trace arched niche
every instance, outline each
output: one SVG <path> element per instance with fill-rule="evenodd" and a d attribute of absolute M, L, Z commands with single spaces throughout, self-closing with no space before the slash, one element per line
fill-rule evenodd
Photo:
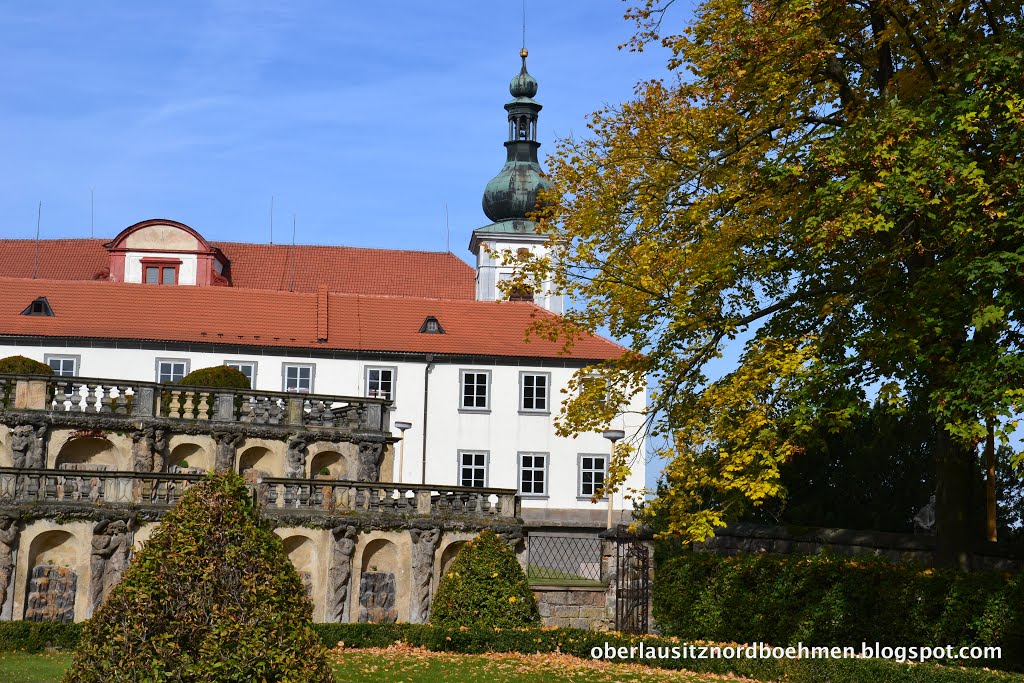
<path fill-rule="evenodd" d="M 238 458 L 238 472 L 243 474 L 246 470 L 253 469 L 265 472 L 274 477 L 280 477 L 284 475 L 280 457 L 276 456 L 270 449 L 263 446 L 251 446 L 242 451 Z"/>
<path fill-rule="evenodd" d="M 302 579 L 308 597 L 312 598 L 321 592 L 318 571 L 318 555 L 316 545 L 312 539 L 303 535 L 296 535 L 285 538 L 283 542 L 286 553 Z"/>
<path fill-rule="evenodd" d="M 310 470 L 309 474 L 311 478 L 320 474 L 321 470 L 325 468 L 329 470 L 329 476 L 334 479 L 351 479 L 349 462 L 345 455 L 336 451 L 323 451 L 313 456 L 310 462 Z"/>
<path fill-rule="evenodd" d="M 441 554 L 439 567 L 441 577 L 445 574 L 455 559 L 460 550 L 464 547 L 466 541 L 455 541 L 447 545 L 443 550 Z"/>
<path fill-rule="evenodd" d="M 53 530 L 40 533 L 30 543 L 28 557 L 28 575 L 26 579 L 24 621 L 69 623 L 75 620 L 75 607 L 79 593 L 84 587 L 83 559 L 80 545 L 73 534 L 62 530 Z"/>
<path fill-rule="evenodd" d="M 358 603 L 357 620 L 361 622 L 380 623 L 395 623 L 398 617 L 398 598 L 403 587 L 398 585 L 399 578 L 403 573 L 399 571 L 399 550 L 395 543 L 386 539 L 375 539 L 367 543 L 363 551 L 360 564 L 361 569 L 358 589 L 356 595 Z"/>
<path fill-rule="evenodd" d="M 173 447 L 169 455 L 168 466 L 178 468 L 183 462 L 187 463 L 189 469 L 197 469 L 204 472 L 213 468 L 214 464 L 212 454 L 200 444 L 192 443 L 180 443 Z"/>
<path fill-rule="evenodd" d="M 87 436 L 83 437 L 71 438 L 62 445 L 55 459 L 55 468 L 60 469 L 99 470 L 128 470 L 127 464 L 122 462 L 121 454 L 111 441 L 102 437 Z"/>
<path fill-rule="evenodd" d="M 13 453 L 10 445 L 8 429 L 0 425 L 0 467 L 13 467 Z"/>

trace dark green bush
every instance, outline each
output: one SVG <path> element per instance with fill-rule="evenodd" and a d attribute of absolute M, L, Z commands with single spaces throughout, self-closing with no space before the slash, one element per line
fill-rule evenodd
<path fill-rule="evenodd" d="M 16 355 L 0 359 L 0 374 L 19 374 L 42 375 L 52 375 L 53 371 L 48 364 L 37 361 L 20 355 Z"/>
<path fill-rule="evenodd" d="M 508 628 L 540 625 L 540 617 L 536 600 L 530 589 L 524 572 L 509 546 L 491 530 L 485 530 L 473 540 L 465 544 L 440 580 L 436 594 L 432 602 L 430 622 L 434 625 L 451 627 L 468 626 Z"/>
<path fill-rule="evenodd" d="M 152 680 L 210 682 L 287 681 L 297 683 L 326 683 L 334 681 L 320 640 L 311 627 L 312 606 L 281 541 L 251 507 L 243 479 L 234 473 L 215 473 L 188 489 L 175 509 L 167 514 L 102 606 L 85 626 L 65 683 L 89 683 Z"/>
<path fill-rule="evenodd" d="M 208 387 L 247 389 L 251 388 L 249 380 L 241 371 L 226 365 L 195 369 L 176 383 L 180 385 Z"/>
<path fill-rule="evenodd" d="M 654 616 L 664 633 L 686 639 L 699 639 L 721 642 L 766 642 L 776 645 L 859 646 L 863 642 L 892 646 L 987 645 L 1002 646 L 1002 661 L 969 663 L 1013 670 L 1024 670 L 1024 581 L 1021 576 L 994 572 L 965 573 L 953 570 L 925 569 L 916 565 L 891 563 L 875 557 L 839 558 L 827 555 L 803 556 L 749 555 L 725 558 L 710 553 L 685 552 L 659 564 L 654 583 Z"/>
<path fill-rule="evenodd" d="M 82 624 L 76 623 L 43 623 L 20 621 L 2 621 L 0 625 L 0 652 L 11 651 L 23 651 L 31 653 L 41 652 L 51 648 L 61 650 L 71 649 L 77 646 L 80 636 Z"/>

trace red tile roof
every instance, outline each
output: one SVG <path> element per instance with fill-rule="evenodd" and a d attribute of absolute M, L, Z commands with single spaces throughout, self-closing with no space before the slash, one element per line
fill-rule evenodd
<path fill-rule="evenodd" d="M 220 287 L 162 286 L 116 283 L 0 278 L 0 335 L 204 342 L 258 346 L 316 348 L 361 351 L 400 352 L 594 360 L 617 357 L 624 349 L 615 343 L 590 335 L 579 340 L 568 355 L 562 354 L 560 344 L 535 337 L 525 340 L 525 331 L 535 317 L 554 315 L 530 303 L 371 296 L 339 293 L 326 294 L 327 306 L 322 306 L 324 294 Z M 56 316 L 50 317 L 19 315 L 38 296 L 46 296 Z M 426 316 L 436 316 L 446 334 L 418 333 Z M 317 340 L 326 328 L 327 340 Z"/>
<path fill-rule="evenodd" d="M 475 299 L 475 270 L 452 253 L 309 245 L 273 245 L 223 242 L 210 244 L 222 251 L 231 262 L 229 273 L 233 287 L 257 289 L 316 292 L 321 285 L 330 291 L 358 294 L 470 300 Z M 57 239 L 39 241 L 37 278 L 54 280 L 91 280 L 105 277 L 109 267 L 109 256 L 102 239 Z M 0 277 L 31 278 L 36 267 L 36 242 L 32 240 L 0 240 Z"/>

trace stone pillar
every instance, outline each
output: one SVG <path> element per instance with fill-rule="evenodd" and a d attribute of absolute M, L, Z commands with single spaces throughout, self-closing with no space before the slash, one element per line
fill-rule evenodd
<path fill-rule="evenodd" d="M 379 482 L 380 467 L 383 456 L 383 444 L 371 442 L 360 442 L 358 446 L 357 467 L 357 475 L 356 480 L 362 482 Z"/>
<path fill-rule="evenodd" d="M 438 527 L 428 529 L 409 529 L 412 540 L 412 574 L 410 623 L 428 623 L 431 603 L 431 593 L 435 552 L 441 537 L 441 531 Z"/>
<path fill-rule="evenodd" d="M 286 477 L 291 478 L 304 478 L 305 476 L 307 445 L 303 439 L 295 435 L 288 437 L 286 455 Z"/>
<path fill-rule="evenodd" d="M 132 545 L 129 526 L 124 520 L 114 519 L 103 519 L 94 526 L 90 562 L 91 575 L 90 586 L 90 615 L 98 609 L 111 590 L 120 580 L 129 562 L 129 555 Z"/>
<path fill-rule="evenodd" d="M 14 575 L 14 554 L 19 535 L 19 529 L 16 519 L 9 517 L 0 517 L 0 616 L 1 618 L 10 593 L 14 593 L 12 579 Z"/>
<path fill-rule="evenodd" d="M 215 440 L 215 469 L 219 471 L 230 471 L 234 469 L 236 458 L 236 448 L 241 445 L 244 440 L 244 434 L 238 432 L 224 431 L 215 431 L 211 434 Z"/>
<path fill-rule="evenodd" d="M 350 621 L 350 607 L 351 565 L 353 553 L 357 543 L 358 527 L 342 525 L 332 529 L 333 544 L 332 549 L 332 564 L 329 571 L 330 591 L 330 598 L 327 607 L 326 618 L 327 622 L 337 622 L 346 623 Z"/>
<path fill-rule="evenodd" d="M 15 426 L 11 431 L 10 443 L 12 451 L 14 468 L 41 469 L 45 467 L 44 445 L 47 428 L 45 424 L 39 425 L 26 424 Z"/>

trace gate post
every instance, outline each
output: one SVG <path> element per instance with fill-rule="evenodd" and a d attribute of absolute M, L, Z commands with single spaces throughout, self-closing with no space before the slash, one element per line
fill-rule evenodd
<path fill-rule="evenodd" d="M 652 605 L 653 553 L 652 535 L 646 528 L 631 533 L 626 525 L 619 525 L 600 534 L 607 545 L 602 548 L 608 566 L 609 574 L 609 608 L 614 610 L 614 621 L 616 630 L 626 633 L 645 634 L 650 632 L 652 623 L 651 612 Z"/>

